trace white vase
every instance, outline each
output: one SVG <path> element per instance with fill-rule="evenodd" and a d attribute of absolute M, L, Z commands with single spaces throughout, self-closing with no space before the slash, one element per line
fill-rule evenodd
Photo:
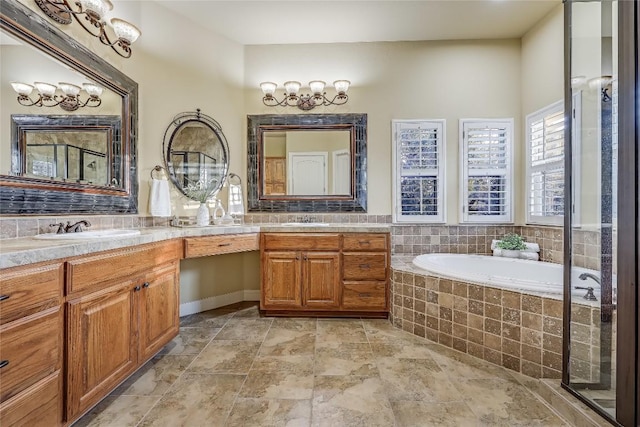
<path fill-rule="evenodd" d="M 206 226 L 210 224 L 210 215 L 208 205 L 205 203 L 201 203 L 198 209 L 197 213 L 196 222 L 198 226 Z"/>

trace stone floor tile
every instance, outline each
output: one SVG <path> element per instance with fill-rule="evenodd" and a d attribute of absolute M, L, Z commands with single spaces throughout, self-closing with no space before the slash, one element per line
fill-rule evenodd
<path fill-rule="evenodd" d="M 390 401 L 411 401 L 442 402 L 461 401 L 462 397 L 446 375 L 432 359 L 400 359 L 392 357 L 376 359 L 385 391 Z"/>
<path fill-rule="evenodd" d="M 294 355 L 296 356 L 259 356 L 254 359 L 254 363 L 251 367 L 251 371 L 276 372 L 281 372 L 305 374 L 312 374 L 314 370 L 314 359 L 311 357 Z"/>
<path fill-rule="evenodd" d="M 479 417 L 481 425 L 510 426 L 563 426 L 567 425 L 547 406 L 539 400 L 535 398 L 533 394 L 521 385 L 513 382 L 499 379 L 471 379 L 458 381 L 454 385 L 464 397 L 466 402 L 473 412 Z"/>
<path fill-rule="evenodd" d="M 260 346 L 260 342 L 227 340 L 221 341 L 213 340 L 196 358 L 187 370 L 193 372 L 206 374 L 217 373 L 223 373 L 244 374 L 248 373 L 251 366 Z"/>
<path fill-rule="evenodd" d="M 317 323 L 317 341 L 358 342 L 368 342 L 365 331 L 360 320 L 328 319 L 320 319 Z"/>
<path fill-rule="evenodd" d="M 222 328 L 226 323 L 229 320 L 233 317 L 235 311 L 227 309 L 216 309 L 180 317 L 180 327 L 193 327 L 216 328 Z"/>
<path fill-rule="evenodd" d="M 231 410 L 240 389 L 245 379 L 244 375 L 217 374 L 211 375 L 185 373 L 146 416 L 139 425 L 140 427 L 149 426 L 223 426 L 227 417 Z"/>
<path fill-rule="evenodd" d="M 311 399 L 313 391 L 314 381 L 313 373 L 303 373 L 292 371 L 277 371 L 273 372 L 269 371 L 251 370 L 240 392 L 240 397 L 247 398 L 278 399 L 305 400 Z"/>
<path fill-rule="evenodd" d="M 311 419 L 311 400 L 291 400 L 269 399 L 238 398 L 225 424 L 225 427 L 310 427 Z"/>
<path fill-rule="evenodd" d="M 160 354 L 180 355 L 181 354 L 191 354 L 196 355 L 200 353 L 204 348 L 216 335 L 221 330 L 218 328 L 197 328 L 188 327 L 184 328 L 180 328 L 179 334 L 169 343 L 161 349 Z"/>
<path fill-rule="evenodd" d="M 195 359 L 196 355 L 159 355 L 154 357 L 123 383 L 111 394 L 116 395 L 162 396 L 177 379 L 187 368 L 191 363 Z"/>
<path fill-rule="evenodd" d="M 431 355 L 445 373 L 452 379 L 463 379 L 498 378 L 510 381 L 515 381 L 515 379 L 508 370 L 496 365 L 446 347 L 441 346 L 438 348 L 432 348 Z"/>
<path fill-rule="evenodd" d="M 285 329 L 289 329 L 301 331 L 316 332 L 317 326 L 317 318 L 273 318 L 272 328 Z"/>
<path fill-rule="evenodd" d="M 376 358 L 383 357 L 389 357 L 413 359 L 427 359 L 432 360 L 432 352 L 431 350 L 435 344 L 430 344 L 423 340 L 423 342 L 418 342 L 399 340 L 398 341 L 388 342 L 371 342 L 371 346 L 373 353 Z"/>
<path fill-rule="evenodd" d="M 238 340 L 262 342 L 271 326 L 272 319 L 237 319 L 230 319 L 215 337 L 214 340 Z"/>
<path fill-rule="evenodd" d="M 479 423 L 479 419 L 464 402 L 433 403 L 414 401 L 396 401 L 391 403 L 392 408 L 396 419 L 396 427 L 440 426 L 447 427 L 454 427 L 477 426 Z"/>
<path fill-rule="evenodd" d="M 275 326 L 275 321 L 267 334 L 260 350 L 260 355 L 272 355 L 276 356 L 299 355 L 313 356 L 315 352 L 315 347 L 316 335 L 315 330 L 311 331 L 302 329 L 297 329 Z"/>
<path fill-rule="evenodd" d="M 368 343 L 348 343 L 332 342 L 318 342 L 315 355 L 315 375 L 345 375 L 368 376 L 378 376 L 379 374 L 375 363 L 375 359 Z"/>
<path fill-rule="evenodd" d="M 362 426 L 371 427 L 382 426 L 386 427 L 394 425 L 394 415 L 385 393 L 383 385 L 379 378 L 373 377 L 338 376 L 315 377 L 312 406 L 312 425 L 324 427 L 347 426 Z"/>
<path fill-rule="evenodd" d="M 87 426 L 100 427 L 123 427 L 136 426 L 145 415 L 156 403 L 160 398 L 156 396 L 109 396 L 104 399 L 77 422 L 74 425 L 74 427 L 83 427 Z"/>

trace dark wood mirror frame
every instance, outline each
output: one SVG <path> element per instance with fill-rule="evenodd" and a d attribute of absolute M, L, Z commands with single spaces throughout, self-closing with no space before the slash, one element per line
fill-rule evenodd
<path fill-rule="evenodd" d="M 253 212 L 367 212 L 367 114 L 348 114 L 312 114 L 290 115 L 249 115 L 247 143 L 248 153 L 248 211 Z M 350 195 L 324 195 L 318 196 L 280 195 L 276 196 L 263 194 L 263 132 L 275 130 L 349 130 L 351 134 L 351 186 L 352 190 Z"/>
<path fill-rule="evenodd" d="M 28 214 L 35 215 L 54 214 L 137 214 L 137 197 L 138 193 L 136 149 L 137 125 L 137 105 L 138 87 L 137 83 L 97 55 L 67 35 L 51 25 L 47 20 L 15 0 L 2 0 L 3 4 L 0 13 L 0 28 L 26 43 L 44 52 L 56 60 L 83 74 L 88 78 L 116 93 L 122 97 L 122 149 L 123 181 L 121 187 L 108 188 L 76 183 L 69 183 L 17 176 L 0 175 L 0 215 Z"/>

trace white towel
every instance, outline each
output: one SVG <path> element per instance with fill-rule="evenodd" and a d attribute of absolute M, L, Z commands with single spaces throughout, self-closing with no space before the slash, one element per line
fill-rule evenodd
<path fill-rule="evenodd" d="M 230 214 L 240 215 L 244 215 L 244 205 L 242 195 L 242 189 L 241 185 L 237 184 L 229 184 L 228 199 L 228 206 L 227 213 Z"/>
<path fill-rule="evenodd" d="M 152 178 L 149 202 L 149 210 L 151 215 L 155 217 L 171 217 L 171 201 L 170 197 L 169 184 L 167 179 L 160 179 Z"/>

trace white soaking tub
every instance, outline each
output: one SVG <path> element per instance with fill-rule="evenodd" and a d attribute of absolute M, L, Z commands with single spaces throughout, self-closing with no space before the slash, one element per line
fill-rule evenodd
<path fill-rule="evenodd" d="M 460 281 L 486 285 L 507 289 L 514 289 L 522 291 L 531 291 L 537 293 L 562 295 L 563 289 L 563 265 L 536 261 L 479 255 L 437 253 L 416 256 L 413 261 L 414 265 L 435 275 Z M 584 273 L 600 276 L 598 271 L 575 267 L 572 270 L 572 286 L 592 287 L 599 301 L 600 285 L 590 278 L 581 281 L 579 276 Z M 573 289 L 572 294 L 576 296 L 584 296 L 586 291 Z"/>

